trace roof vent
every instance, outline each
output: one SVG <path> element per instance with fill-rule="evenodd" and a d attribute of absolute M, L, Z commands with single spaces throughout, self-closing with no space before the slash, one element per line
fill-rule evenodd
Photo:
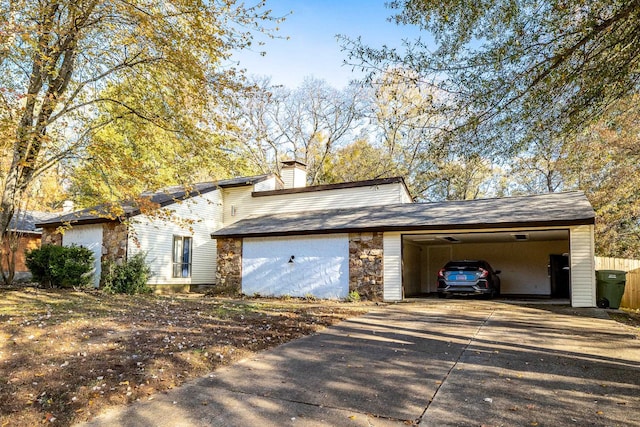
<path fill-rule="evenodd" d="M 512 234 L 516 241 L 525 241 L 529 240 L 529 234 Z"/>
<path fill-rule="evenodd" d="M 440 237 L 444 240 L 454 243 L 459 243 L 460 241 L 460 240 L 454 237 L 450 236 L 446 236 L 444 237 Z"/>

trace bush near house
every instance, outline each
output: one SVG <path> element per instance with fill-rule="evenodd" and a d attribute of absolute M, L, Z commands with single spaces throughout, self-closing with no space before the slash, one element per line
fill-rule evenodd
<path fill-rule="evenodd" d="M 138 294 L 149 293 L 153 290 L 147 284 L 151 269 L 146 263 L 146 257 L 144 253 L 140 253 L 120 264 L 109 262 L 105 265 L 102 278 L 103 282 L 103 290 L 108 293 L 131 294 L 129 295 Z"/>
<path fill-rule="evenodd" d="M 86 248 L 73 245 L 68 247 L 55 245 L 45 245 L 40 248 L 26 252 L 26 262 L 27 268 L 31 271 L 34 281 L 35 281 L 46 287 L 65 288 L 79 288 L 89 286 L 92 282 L 92 274 L 94 266 L 94 256 L 91 250 Z"/>

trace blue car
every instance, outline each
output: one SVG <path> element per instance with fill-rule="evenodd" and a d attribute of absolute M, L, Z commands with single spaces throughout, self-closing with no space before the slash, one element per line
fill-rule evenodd
<path fill-rule="evenodd" d="M 461 260 L 459 261 L 450 261 L 438 272 L 437 285 L 438 296 L 444 298 L 450 295 L 481 295 L 490 298 L 497 297 L 500 293 L 500 279 L 498 275 L 502 271 L 493 269 L 487 261 L 481 260 Z"/>

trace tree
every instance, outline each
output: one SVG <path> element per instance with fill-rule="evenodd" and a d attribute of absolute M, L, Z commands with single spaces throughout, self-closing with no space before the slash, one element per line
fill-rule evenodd
<path fill-rule="evenodd" d="M 187 100 L 173 104 L 168 102 L 171 96 L 164 96 L 164 88 L 150 88 L 146 80 L 127 87 L 128 94 L 118 95 L 130 105 L 136 105 L 138 99 L 155 98 L 153 103 L 162 107 L 157 116 L 172 117 L 174 129 L 166 129 L 140 117 L 132 117 L 125 121 L 116 119 L 127 112 L 119 105 L 107 105 L 99 107 L 96 121 L 109 122 L 92 134 L 88 146 L 68 164 L 70 185 L 69 190 L 75 202 L 82 206 L 92 206 L 106 202 L 129 200 L 135 201 L 144 192 L 174 185 L 186 186 L 197 182 L 251 174 L 241 159 L 232 153 L 230 143 L 221 136 L 225 123 L 221 122 L 216 125 L 218 132 L 202 128 L 199 118 L 206 114 L 206 102 L 189 102 L 191 110 L 186 116 L 182 110 Z M 117 87 L 103 92 L 108 95 L 123 88 Z"/>
<path fill-rule="evenodd" d="M 392 171 L 388 169 L 388 165 L 392 163 L 385 150 L 374 146 L 365 139 L 359 139 L 354 142 L 336 150 L 336 152 L 329 155 L 319 176 L 319 181 L 325 183 L 335 183 L 374 179 L 392 176 Z"/>
<path fill-rule="evenodd" d="M 299 160 L 307 164 L 308 184 L 312 185 L 322 183 L 322 172 L 328 161 L 337 150 L 344 145 L 362 123 L 367 101 L 362 89 L 356 86 L 351 86 L 341 91 L 333 88 L 324 81 L 311 78 L 307 78 L 300 87 L 293 90 L 282 87 L 273 87 L 268 80 L 256 81 L 255 89 L 249 96 L 239 100 L 237 108 L 229 113 L 232 120 L 239 124 L 236 139 L 247 141 L 248 156 L 258 163 L 263 171 L 279 171 L 280 160 L 291 159 Z"/>
<path fill-rule="evenodd" d="M 491 157 L 490 147 L 477 145 L 474 140 L 468 140 L 462 137 L 446 141 L 441 138 L 442 133 L 446 132 L 447 120 L 442 114 L 442 108 L 448 105 L 449 98 L 447 94 L 420 80 L 420 76 L 412 70 L 401 68 L 386 69 L 374 82 L 375 92 L 372 121 L 375 125 L 374 134 L 378 137 L 380 146 L 387 153 L 381 160 L 389 174 L 404 176 L 414 197 L 423 200 L 447 200 L 476 198 L 482 195 L 481 186 L 490 175 L 492 164 L 487 159 Z"/>
<path fill-rule="evenodd" d="M 596 251 L 599 255 L 632 258 L 640 258 L 640 110 L 638 106 L 639 97 L 635 96 L 620 102 L 606 113 L 602 120 L 582 132 L 568 145 L 564 180 L 571 187 L 584 189 L 596 212 Z"/>
<path fill-rule="evenodd" d="M 422 81 L 447 94 L 450 102 L 440 105 L 440 113 L 448 120 L 439 136 L 449 142 L 462 138 L 480 145 L 493 144 L 504 149 L 517 150 L 527 146 L 528 141 L 535 139 L 540 129 L 559 135 L 571 135 L 599 117 L 607 107 L 638 90 L 640 62 L 640 1 L 568 0 L 540 0 L 525 2 L 506 0 L 471 2 L 460 0 L 396 0 L 390 2 L 390 7 L 398 12 L 394 19 L 399 23 L 416 25 L 432 34 L 437 45 L 435 50 L 422 40 L 407 45 L 406 53 L 387 48 L 373 49 L 362 45 L 357 41 L 344 40 L 345 46 L 350 52 L 350 63 L 383 72 L 390 66 L 401 66 L 419 72 Z"/>
<path fill-rule="evenodd" d="M 9 139 L 3 140 L 3 148 L 11 160 L 3 175 L 3 190 L 0 205 L 0 224 L 2 235 L 6 233 L 17 204 L 37 176 L 64 159 L 72 159 L 93 141 L 96 132 L 118 121 L 145 121 L 164 131 L 180 133 L 183 118 L 196 113 L 191 121 L 202 127 L 216 128 L 216 121 L 207 120 L 202 103 L 220 103 L 225 92 L 239 90 L 238 75 L 235 69 L 220 67 L 234 49 L 245 48 L 251 44 L 253 31 L 264 31 L 263 23 L 275 20 L 262 2 L 251 8 L 233 1 L 167 0 L 152 2 L 141 0 L 119 1 L 97 0 L 0 0 L 0 72 L 1 101 L 0 108 L 1 132 Z M 129 96 L 145 80 L 151 96 Z M 100 108 L 120 110 L 116 115 L 101 115 Z M 177 117 L 166 112 L 181 112 Z"/>
<path fill-rule="evenodd" d="M 511 193 L 529 194 L 550 193 L 564 190 L 567 185 L 571 185 L 571 179 L 567 176 L 566 165 L 570 141 L 558 139 L 541 134 L 537 139 L 531 141 L 529 148 L 510 160 L 508 172 L 511 183 Z"/>

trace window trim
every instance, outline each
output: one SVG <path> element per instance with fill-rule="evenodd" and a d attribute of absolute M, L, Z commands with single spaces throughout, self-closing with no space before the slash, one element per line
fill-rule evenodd
<path fill-rule="evenodd" d="M 191 278 L 192 274 L 193 243 L 193 237 L 191 236 L 173 235 L 172 256 L 172 277 L 178 279 Z M 188 242 L 188 246 L 185 246 L 185 242 Z"/>

